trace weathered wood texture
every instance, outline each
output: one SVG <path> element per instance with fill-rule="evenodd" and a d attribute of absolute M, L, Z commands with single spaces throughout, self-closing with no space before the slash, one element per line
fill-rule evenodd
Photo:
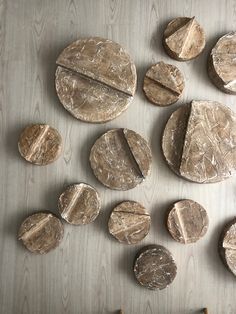
<path fill-rule="evenodd" d="M 206 66 L 208 54 L 218 38 L 225 33 L 236 29 L 236 1 L 230 0 L 178 0 L 120 0 L 114 1 L 110 0 L 43 0 L 1 0 L 0 5 L 0 132 L 0 198 L 1 202 L 0 225 L 0 314 L 50 314 L 54 313 L 97 314 L 116 313 L 122 308 L 125 314 L 184 314 L 197 313 L 206 306 L 211 314 L 236 314 L 236 279 L 224 267 L 218 255 L 217 244 L 222 227 L 235 216 L 236 178 L 232 178 L 220 183 L 203 185 L 188 182 L 176 176 L 165 163 L 161 153 L 160 139 L 163 127 L 170 114 L 181 104 L 194 99 L 207 99 L 214 100 L 227 104 L 236 112 L 236 97 L 224 94 L 215 87 L 208 78 Z M 72 117 L 59 102 L 54 87 L 55 62 L 62 49 L 75 40 L 86 36 L 100 36 L 114 40 L 124 46 L 133 58 L 138 70 L 138 90 L 128 110 L 115 120 L 103 125 L 93 125 L 81 122 Z M 65 225 L 65 236 L 59 248 L 44 256 L 31 255 L 16 239 L 18 228 L 25 217 L 39 210 L 47 209 L 57 213 L 57 201 L 60 194 L 67 185 L 75 182 L 86 182 L 94 186 L 101 194 L 103 208 L 101 214 L 93 224 L 82 226 Z M 125 192 L 109 190 L 97 181 L 89 166 L 89 151 L 96 138 L 109 129 L 120 127 L 132 129 L 150 140 L 153 153 L 153 163 L 152 172 L 145 182 L 134 189 Z M 153 243 L 164 245 L 172 252 L 178 267 L 177 277 L 168 289 L 160 291 L 150 291 L 138 285 L 133 276 L 132 267 L 134 256 L 142 245 Z M 195 16 L 205 30 L 207 41 L 206 49 L 197 59 L 183 63 L 172 60 L 164 51 L 161 40 L 166 23 L 178 16 Z M 64 140 L 64 154 L 54 163 L 43 168 L 25 162 L 18 153 L 17 142 L 21 130 L 30 123 L 46 123 L 58 129 Z M 207 234 L 197 243 L 184 246 L 173 240 L 168 233 L 164 224 L 166 211 L 174 201 L 185 198 L 192 199 L 202 204 L 209 214 L 210 224 Z M 138 201 L 150 211 L 152 219 L 151 231 L 142 243 L 135 246 L 122 245 L 110 236 L 107 229 L 107 223 L 111 210 L 120 202 L 128 199 Z M 183 96 L 179 102 L 167 108 L 159 108 L 149 103 L 142 91 L 143 77 L 149 66 L 161 60 L 178 66 L 185 76 L 186 86 Z"/>

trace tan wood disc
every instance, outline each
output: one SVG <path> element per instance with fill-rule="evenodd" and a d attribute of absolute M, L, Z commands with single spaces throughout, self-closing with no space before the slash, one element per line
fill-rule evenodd
<path fill-rule="evenodd" d="M 185 61 L 190 60 L 197 57 L 203 50 L 205 46 L 205 34 L 202 28 L 196 20 L 195 17 L 191 18 L 187 17 L 179 17 L 172 20 L 167 26 L 164 32 L 163 41 L 164 47 L 167 53 L 173 58 L 180 61 Z"/>
<path fill-rule="evenodd" d="M 126 190 L 131 189 L 143 182 L 150 172 L 151 164 L 151 151 L 148 144 L 144 138 L 132 130 L 126 129 L 114 129 L 107 132 L 100 137 L 98 139 L 93 146 L 90 153 L 90 164 L 93 171 L 98 180 L 106 186 L 112 189 L 121 190 Z"/>
<path fill-rule="evenodd" d="M 126 51 L 118 44 L 110 40 L 97 37 L 89 38 L 80 39 L 65 48 L 58 58 L 55 84 L 57 93 L 60 101 L 67 111 L 68 111 L 76 118 L 87 122 L 100 123 L 112 120 L 125 111 L 132 100 L 135 92 L 137 78 L 135 65 Z"/>
<path fill-rule="evenodd" d="M 180 70 L 176 66 L 162 62 L 158 62 L 157 64 L 151 66 L 148 70 L 145 76 L 143 85 L 143 89 L 146 96 L 152 103 L 161 106 L 166 106 L 170 105 L 174 103 L 181 97 L 184 87 L 184 78 Z"/>
<path fill-rule="evenodd" d="M 150 216 L 144 207 L 140 204 L 136 202 L 132 201 L 124 201 L 114 208 L 109 218 L 108 227 L 110 234 L 114 236 L 119 242 L 127 244 L 135 244 L 139 242 L 145 238 L 150 230 L 150 226 L 151 220 Z"/>
<path fill-rule="evenodd" d="M 214 84 L 221 90 L 226 93 L 232 94 L 236 94 L 236 32 L 232 32 L 223 36 L 219 39 L 214 47 L 211 52 L 208 61 L 208 70 L 209 76 Z"/>
<path fill-rule="evenodd" d="M 220 238 L 219 245 L 219 252 L 222 259 L 224 263 L 227 268 L 232 274 L 236 276 L 236 218 L 235 218 L 227 224 L 226 225 L 223 230 Z"/>
<path fill-rule="evenodd" d="M 40 212 L 30 216 L 25 219 L 20 227 L 18 234 L 18 239 L 21 240 L 26 248 L 33 253 L 45 254 L 57 247 L 61 241 L 63 237 L 64 233 L 64 228 L 59 218 L 58 218 L 53 214 L 49 212 Z"/>
<path fill-rule="evenodd" d="M 21 155 L 24 159 L 34 164 L 39 165 L 46 165 L 56 160 L 60 155 L 62 151 L 62 139 L 60 135 L 57 130 L 53 128 L 48 125 L 42 124 L 31 125 L 26 127 L 22 132 L 19 139 L 18 144 L 18 148 Z"/>
<path fill-rule="evenodd" d="M 178 108 L 171 116 L 168 121 L 165 128 L 162 139 L 162 148 L 165 159 L 172 170 L 179 175 L 188 180 L 199 183 L 212 183 L 224 180 L 232 175 L 236 169 L 236 118 L 235 114 L 231 109 L 224 105 L 214 101 L 192 101 L 191 104 Z"/>
<path fill-rule="evenodd" d="M 208 216 L 206 211 L 201 205 L 194 201 L 185 199 L 174 203 L 171 209 L 168 214 L 167 223 L 167 228 L 173 238 L 177 241 L 184 244 L 193 243 L 197 241 L 201 238 L 206 234 L 208 228 L 209 222 Z"/>
<path fill-rule="evenodd" d="M 64 192 L 60 195 L 58 204 L 58 208 L 61 215 L 63 219 L 65 219 L 68 223 L 76 225 L 82 225 L 90 223 L 94 221 L 97 217 L 99 213 L 101 208 L 101 204 L 100 197 L 97 191 L 91 186 L 87 184 L 83 183 L 78 183 L 80 184 L 75 184 L 68 186 Z"/>
<path fill-rule="evenodd" d="M 160 245 L 150 245 L 141 249 L 138 253 L 135 259 L 134 264 L 134 273 L 136 278 L 140 285 L 152 290 L 157 289 L 161 290 L 165 288 L 170 285 L 176 276 L 177 272 L 177 267 L 172 255 L 166 248 Z"/>

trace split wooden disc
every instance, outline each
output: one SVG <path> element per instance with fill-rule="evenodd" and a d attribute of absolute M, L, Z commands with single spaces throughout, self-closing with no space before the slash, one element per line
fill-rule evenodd
<path fill-rule="evenodd" d="M 76 118 L 87 122 L 100 123 L 114 119 L 126 110 L 134 95 L 136 87 L 137 78 L 135 65 L 126 51 L 118 44 L 110 40 L 98 37 L 81 39 L 73 43 L 63 50 L 57 60 L 56 80 L 55 82 L 57 94 L 63 106 Z"/>
<path fill-rule="evenodd" d="M 180 70 L 176 66 L 164 63 L 165 62 L 159 62 L 149 68 L 145 76 L 143 85 L 143 89 L 146 96 L 152 103 L 161 106 L 166 106 L 170 105 L 174 103 L 179 99 L 182 94 L 184 87 L 184 78 Z"/>
<path fill-rule="evenodd" d="M 151 220 L 150 216 L 144 207 L 140 204 L 136 202 L 132 201 L 126 201 L 121 203 L 113 209 L 108 223 L 108 227 L 110 234 L 114 236 L 119 242 L 127 244 L 135 244 L 139 242 L 144 239 L 150 230 L 150 226 Z"/>
<path fill-rule="evenodd" d="M 214 101 L 192 101 L 191 104 L 178 108 L 171 116 L 168 121 L 165 128 L 162 139 L 162 147 L 163 153 L 168 164 L 173 171 L 182 177 L 188 180 L 199 183 L 212 183 L 221 181 L 231 176 L 236 171 L 236 117 L 234 113 L 231 109 L 224 105 Z"/>
<path fill-rule="evenodd" d="M 91 186 L 87 184 L 83 183 L 78 183 L 80 184 L 75 184 L 68 186 L 64 192 L 60 195 L 58 205 L 59 211 L 63 219 L 65 219 L 68 223 L 76 225 L 81 225 L 88 224 L 94 221 L 97 217 L 100 211 L 101 203 L 99 195 L 97 191 Z"/>
<path fill-rule="evenodd" d="M 26 248 L 30 251 L 34 253 L 43 254 L 47 253 L 58 246 L 62 239 L 64 234 L 64 229 L 63 225 L 60 220 L 56 216 L 51 213 L 45 213 L 41 212 L 32 215 L 25 219 L 22 224 L 19 230 L 18 235 L 18 239 L 22 241 Z"/>
<path fill-rule="evenodd" d="M 137 280 L 140 284 L 145 287 L 152 290 L 157 289 L 161 290 L 167 287 L 173 281 L 176 276 L 177 272 L 177 267 L 172 255 L 166 248 L 160 245 L 151 245 L 143 248 L 138 253 L 135 259 L 134 266 L 134 273 Z"/>
<path fill-rule="evenodd" d="M 148 144 L 145 139 L 135 132 L 128 129 L 114 129 L 107 132 L 97 139 L 90 152 L 90 162 L 92 170 L 99 181 L 109 188 L 117 190 L 126 190 L 131 189 L 143 182 L 150 172 L 151 164 L 151 151 Z"/>
<path fill-rule="evenodd" d="M 208 228 L 209 222 L 208 216 L 206 211 L 201 205 L 194 201 L 185 199 L 175 203 L 169 212 L 167 220 L 167 226 L 168 230 L 173 238 L 177 241 L 184 244 L 193 243 L 197 241 L 201 238 L 206 234 Z"/>
<path fill-rule="evenodd" d="M 225 226 L 222 232 L 219 243 L 219 249 L 220 255 L 224 263 L 229 271 L 236 276 L 236 219 L 233 219 L 232 221 Z"/>
<path fill-rule="evenodd" d="M 209 76 L 214 84 L 221 90 L 226 93 L 232 94 L 236 94 L 236 32 L 232 32 L 225 35 L 219 39 L 214 47 L 211 52 L 208 61 L 208 70 Z"/>
<path fill-rule="evenodd" d="M 167 26 L 165 30 L 163 39 L 164 47 L 167 53 L 173 58 L 177 60 L 182 61 L 190 60 L 197 57 L 203 50 L 205 46 L 205 35 L 204 31 L 197 21 L 196 21 L 195 17 L 191 18 L 185 17 L 178 17 L 171 21 Z"/>
<path fill-rule="evenodd" d="M 24 159 L 34 164 L 39 165 L 46 165 L 53 162 L 60 156 L 62 149 L 62 139 L 60 135 L 57 130 L 53 128 L 48 125 L 42 124 L 34 124 L 36 125 L 27 126 L 23 131 L 20 136 L 18 143 L 18 148 L 21 155 Z"/>

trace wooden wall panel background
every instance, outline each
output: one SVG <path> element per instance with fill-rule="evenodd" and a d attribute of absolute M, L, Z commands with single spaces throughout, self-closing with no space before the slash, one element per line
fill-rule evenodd
<path fill-rule="evenodd" d="M 236 1 L 230 0 L 83 0 L 0 0 L 0 139 L 1 143 L 0 164 L 0 313 L 51 314 L 70 313 L 81 314 L 114 313 L 122 307 L 126 314 L 197 314 L 202 307 L 208 306 L 210 314 L 236 314 L 236 280 L 222 265 L 217 252 L 217 242 L 222 226 L 236 214 L 236 177 L 213 185 L 199 185 L 182 180 L 169 170 L 163 160 L 160 148 L 160 135 L 168 116 L 180 105 L 194 99 L 209 99 L 223 102 L 236 111 L 236 97 L 223 94 L 212 85 L 207 76 L 206 69 L 207 56 L 217 37 L 236 28 Z M 138 71 L 138 89 L 133 102 L 127 111 L 114 121 L 100 125 L 95 125 L 79 122 L 67 113 L 60 104 L 55 93 L 54 84 L 55 60 L 62 49 L 74 40 L 84 36 L 101 36 L 115 40 L 125 47 L 133 57 Z M 65 237 L 60 247 L 46 256 L 36 256 L 27 252 L 16 239 L 16 234 L 22 220 L 28 215 L 41 209 L 48 209 L 57 212 L 57 197 L 68 183 L 84 181 L 95 186 L 101 194 L 103 203 L 102 213 L 93 224 L 81 227 L 65 225 Z M 134 189 L 126 192 L 111 191 L 101 185 L 92 174 L 88 161 L 89 150 L 95 139 L 105 131 L 114 127 L 128 127 L 144 135 L 151 142 L 153 153 L 153 166 L 151 175 L 145 183 Z M 149 291 L 137 285 L 133 277 L 132 266 L 134 255 L 141 246 L 150 243 L 158 243 L 166 246 L 174 253 L 178 267 L 178 276 L 170 287 L 162 291 Z M 170 19 L 179 16 L 195 16 L 206 31 L 207 43 L 204 53 L 194 61 L 182 63 L 176 62 L 166 55 L 161 44 L 162 29 Z M 171 239 L 164 226 L 165 212 L 171 202 L 183 198 L 192 198 L 206 207 L 210 217 L 210 227 L 206 236 L 196 244 L 183 246 Z M 32 166 L 21 159 L 17 150 L 17 140 L 22 127 L 35 122 L 45 122 L 59 129 L 64 139 L 64 154 L 56 163 L 45 167 Z M 151 212 L 152 224 L 150 235 L 140 245 L 128 246 L 119 244 L 108 235 L 107 222 L 111 210 L 116 203 L 127 199 L 139 201 Z M 160 60 L 177 65 L 184 73 L 186 80 L 186 87 L 183 98 L 175 105 L 165 108 L 158 108 L 147 102 L 141 90 L 143 76 L 148 66 Z"/>

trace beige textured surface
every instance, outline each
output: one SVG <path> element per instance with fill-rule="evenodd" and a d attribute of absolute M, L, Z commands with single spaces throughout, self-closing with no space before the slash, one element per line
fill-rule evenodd
<path fill-rule="evenodd" d="M 156 64 L 151 66 L 146 72 L 143 84 L 143 90 L 147 98 L 154 104 L 161 106 L 167 106 L 172 104 L 176 102 L 180 97 L 183 92 L 184 88 L 184 78 L 180 70 L 176 66 L 169 64 L 167 64 L 161 61 Z"/>
<path fill-rule="evenodd" d="M 71 70 L 109 86 L 127 94 L 133 97 L 136 87 L 136 69 L 134 64 L 129 55 L 122 46 L 115 42 L 105 38 L 91 36 L 84 39 L 79 39 L 64 49 L 57 59 L 57 64 Z"/>
<path fill-rule="evenodd" d="M 150 229 L 151 221 L 150 215 L 144 207 L 140 203 L 132 201 L 124 201 L 116 206 L 113 210 L 110 216 L 108 223 L 108 228 L 110 233 L 120 242 L 126 244 L 134 244 L 138 243 L 144 239 L 147 235 Z"/>
<path fill-rule="evenodd" d="M 199 101 L 193 101 L 191 104 L 191 109 L 186 131 L 180 168 L 180 174 L 185 178 L 198 183 L 214 183 L 228 178 L 236 173 L 236 114 L 232 111 L 228 107 L 217 102 Z"/>
<path fill-rule="evenodd" d="M 57 93 L 60 100 L 64 107 L 75 117 L 81 120 L 88 122 L 100 123 L 110 121 L 118 116 L 126 109 L 133 98 L 136 89 L 137 77 L 135 65 L 128 53 L 122 46 L 113 41 L 99 37 L 91 37 L 87 38 L 82 38 L 72 43 L 63 50 L 56 61 L 58 66 L 55 76 L 55 84 Z"/>
<path fill-rule="evenodd" d="M 218 39 L 218 40 L 214 47 L 213 47 L 208 60 L 208 71 L 209 75 L 213 82 L 218 88 L 227 93 L 232 94 L 236 94 L 236 32 L 231 32 L 227 34 Z"/>
<path fill-rule="evenodd" d="M 191 181 L 199 183 L 215 183 L 226 179 L 235 174 L 236 168 L 236 116 L 235 112 L 225 105 L 215 101 L 193 101 L 189 104 L 183 105 L 174 112 L 170 117 L 164 129 L 162 141 L 162 150 L 166 160 L 171 169 L 184 178 Z"/>
<path fill-rule="evenodd" d="M 100 83 L 84 76 L 81 76 L 74 72 L 68 70 L 62 67 L 58 66 L 56 72 L 56 79 L 55 84 L 58 96 L 65 109 L 69 112 L 76 118 L 86 122 L 101 123 L 109 121 L 119 116 L 122 112 L 126 110 L 129 104 L 133 99 L 133 97 L 114 89 L 113 89 L 106 85 Z"/>
<path fill-rule="evenodd" d="M 138 252 L 134 262 L 134 273 L 136 278 L 140 285 L 146 288 L 154 290 L 157 289 L 161 290 L 166 288 L 172 283 L 176 276 L 177 272 L 177 267 L 173 257 L 171 253 L 168 249 L 163 246 L 159 245 L 150 245 L 144 247 Z"/>
<path fill-rule="evenodd" d="M 119 128 L 110 130 L 96 140 L 91 150 L 89 158 L 90 164 L 94 174 L 100 182 L 111 189 L 119 190 L 123 190 L 123 191 L 131 189 L 144 182 L 144 181 L 149 175 L 151 171 L 151 165 L 152 157 L 150 148 L 148 142 L 139 134 L 132 130 Z"/>
<path fill-rule="evenodd" d="M 166 51 L 173 58 L 181 61 L 185 61 L 190 60 L 197 57 L 201 53 L 205 46 L 205 34 L 203 29 L 198 22 L 195 17 L 190 18 L 188 17 L 178 17 L 169 22 L 164 32 L 163 40 Z"/>
<path fill-rule="evenodd" d="M 62 140 L 61 136 L 57 130 L 45 124 L 33 124 L 35 125 L 26 126 L 19 136 L 18 147 L 19 152 L 23 158 L 32 163 L 40 166 L 47 165 L 55 161 L 60 155 L 62 151 Z"/>
<path fill-rule="evenodd" d="M 222 260 L 225 265 L 228 269 L 230 271 L 236 276 L 236 219 L 234 218 L 233 220 L 228 222 L 224 228 L 223 228 L 219 243 L 219 252 L 222 258 Z"/>
<path fill-rule="evenodd" d="M 66 220 L 69 223 L 76 225 L 82 225 L 90 223 L 94 221 L 97 217 L 100 211 L 101 207 L 101 202 L 100 197 L 97 191 L 91 186 L 87 184 L 83 183 L 79 183 L 77 184 L 73 184 L 67 187 L 62 193 L 59 198 L 58 205 L 58 209 L 62 218 Z"/>
<path fill-rule="evenodd" d="M 206 234 L 208 227 L 209 223 L 209 219 L 206 210 L 198 203 L 192 200 L 181 200 L 173 204 L 168 214 L 167 222 L 167 226 L 168 230 L 174 239 L 179 242 L 186 244 L 196 242 Z"/>
<path fill-rule="evenodd" d="M 124 0 L 111 1 L 89 0 L 43 0 L 17 0 L 0 1 L 1 76 L 0 85 L 0 197 L 1 201 L 0 222 L 0 313 L 7 314 L 23 313 L 28 314 L 116 314 L 120 308 L 127 314 L 197 314 L 201 308 L 207 307 L 210 314 L 235 314 L 236 304 L 235 298 L 236 282 L 235 277 L 225 269 L 220 260 L 217 248 L 219 235 L 226 222 L 235 216 L 236 177 L 220 183 L 205 185 L 194 184 L 178 177 L 169 168 L 163 159 L 160 147 L 161 133 L 168 117 L 181 104 L 196 99 L 212 99 L 226 104 L 236 110 L 236 97 L 219 92 L 207 77 L 206 60 L 212 47 L 220 36 L 236 29 L 235 1 L 231 0 L 197 0 Z M 109 38 L 119 43 L 129 51 L 137 66 L 139 76 L 138 91 L 128 109 L 118 118 L 104 125 L 94 125 L 80 122 L 67 113 L 59 102 L 54 87 L 55 61 L 62 50 L 80 36 L 86 37 L 91 35 Z M 56 213 L 58 198 L 65 187 L 75 182 L 86 182 L 95 187 L 101 195 L 103 206 L 100 214 L 94 223 L 80 227 L 65 224 L 65 234 L 62 242 L 57 249 L 44 256 L 31 255 L 16 239 L 17 232 L 23 219 L 37 210 L 48 209 Z M 136 131 L 151 141 L 153 153 L 152 173 L 144 183 L 126 192 L 112 191 L 102 186 L 95 178 L 90 168 L 88 158 L 90 149 L 96 139 L 106 131 L 117 127 L 125 127 Z M 134 257 L 139 248 L 149 243 L 159 243 L 165 246 L 172 252 L 178 267 L 178 273 L 174 281 L 167 289 L 160 291 L 150 291 L 139 286 L 134 278 L 132 269 Z M 195 16 L 206 32 L 208 42 L 204 51 L 199 57 L 189 62 L 181 63 L 171 59 L 163 50 L 161 39 L 165 25 L 176 16 Z M 184 246 L 171 239 L 164 224 L 166 211 L 171 203 L 184 198 L 194 199 L 207 209 L 210 221 L 209 230 L 202 240 L 192 245 Z M 27 125 L 33 123 L 46 123 L 58 129 L 64 140 L 63 155 L 53 164 L 43 167 L 38 167 L 24 161 L 19 155 L 17 143 L 20 132 Z M 149 103 L 143 95 L 142 84 L 147 67 L 161 60 L 175 64 L 183 73 L 186 79 L 186 86 L 182 100 L 167 108 L 159 108 Z M 139 245 L 125 246 L 112 239 L 107 229 L 109 215 L 116 204 L 127 199 L 138 201 L 147 208 L 153 221 L 149 234 Z"/>
<path fill-rule="evenodd" d="M 64 228 L 62 223 L 60 219 L 51 213 L 49 212 L 47 213 L 38 213 L 28 216 L 22 223 L 19 230 L 18 235 L 18 240 L 20 240 L 30 252 L 40 254 L 45 254 L 56 248 L 60 243 L 63 238 L 64 232 Z"/>

